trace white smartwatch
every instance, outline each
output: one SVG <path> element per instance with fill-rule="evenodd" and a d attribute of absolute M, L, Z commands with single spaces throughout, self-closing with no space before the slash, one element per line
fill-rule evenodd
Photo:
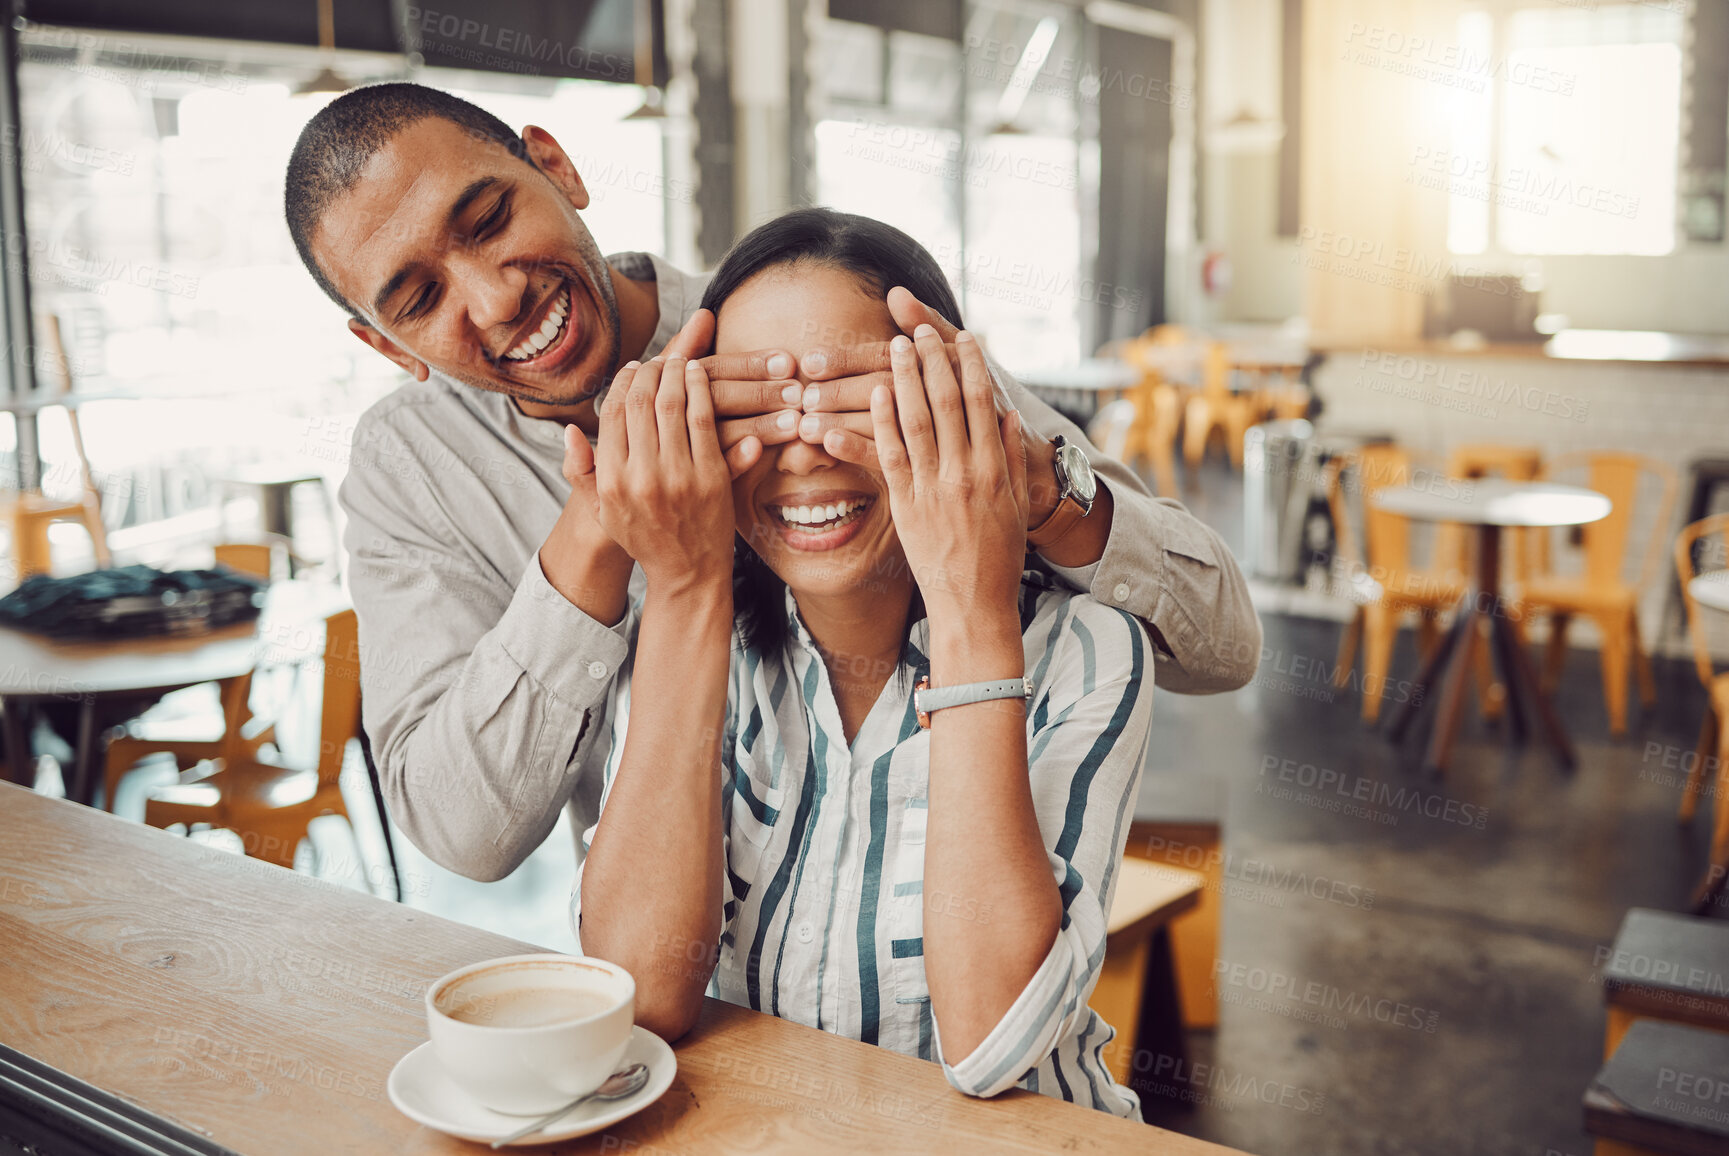
<path fill-rule="evenodd" d="M 930 728 L 930 715 L 940 709 L 992 700 L 1017 698 L 1028 701 L 1033 695 L 1033 684 L 1030 677 L 964 684 L 932 689 L 928 676 L 920 678 L 915 685 L 914 702 L 920 728 Z"/>

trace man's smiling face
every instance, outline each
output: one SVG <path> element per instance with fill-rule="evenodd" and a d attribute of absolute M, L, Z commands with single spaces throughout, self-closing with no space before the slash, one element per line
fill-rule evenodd
<path fill-rule="evenodd" d="M 426 117 L 404 128 L 368 159 L 353 187 L 330 204 L 311 239 L 318 264 L 368 324 L 350 323 L 359 337 L 419 378 L 427 367 L 468 385 L 539 405 L 570 406 L 589 398 L 610 379 L 619 362 L 620 317 L 610 271 L 577 212 L 588 205 L 588 195 L 564 151 L 542 129 L 525 129 L 525 142 L 539 169 L 511 155 L 503 146 L 438 117 Z"/>

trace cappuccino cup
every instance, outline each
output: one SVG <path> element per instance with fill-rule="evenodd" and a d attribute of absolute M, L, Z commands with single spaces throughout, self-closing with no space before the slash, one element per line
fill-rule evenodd
<path fill-rule="evenodd" d="M 600 959 L 554 954 L 532 954 L 492 959 L 460 968 L 432 983 L 425 998 L 429 1032 L 434 1054 L 451 1079 L 478 1103 L 506 1115 L 544 1115 L 597 1089 L 616 1069 L 628 1045 L 634 1023 L 635 981 L 620 966 Z"/>

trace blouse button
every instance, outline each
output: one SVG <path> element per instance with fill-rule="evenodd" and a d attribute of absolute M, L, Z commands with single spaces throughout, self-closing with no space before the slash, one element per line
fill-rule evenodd
<path fill-rule="evenodd" d="M 797 932 L 800 942 L 808 944 L 813 940 L 814 935 L 812 926 L 808 923 L 804 923 L 799 926 Z"/>
<path fill-rule="evenodd" d="M 1118 583 L 1113 591 L 1113 596 L 1116 601 L 1121 602 L 1125 601 L 1130 597 L 1131 591 L 1130 586 L 1125 582 Z"/>
<path fill-rule="evenodd" d="M 598 661 L 594 661 L 589 664 L 587 669 L 590 676 L 596 680 L 603 680 L 607 675 L 607 669 L 604 663 Z"/>

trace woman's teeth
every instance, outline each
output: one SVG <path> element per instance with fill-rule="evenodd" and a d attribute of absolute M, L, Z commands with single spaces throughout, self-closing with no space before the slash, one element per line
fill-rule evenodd
<path fill-rule="evenodd" d="M 542 351 L 554 341 L 566 322 L 570 305 L 569 286 L 560 292 L 551 312 L 544 319 L 540 328 L 516 347 L 503 356 L 508 360 L 519 361 L 527 359 Z"/>
<path fill-rule="evenodd" d="M 851 499 L 823 505 L 771 507 L 783 523 L 807 529 L 832 529 L 849 522 L 870 505 L 870 499 Z"/>

